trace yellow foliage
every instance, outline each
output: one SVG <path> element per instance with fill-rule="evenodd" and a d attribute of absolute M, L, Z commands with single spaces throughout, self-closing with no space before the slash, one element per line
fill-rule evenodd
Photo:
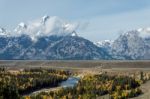
<path fill-rule="evenodd" d="M 25 99 L 31 99 L 30 96 L 25 96 Z"/>
<path fill-rule="evenodd" d="M 127 97 L 128 95 L 129 94 L 125 91 L 122 92 L 122 97 Z"/>
<path fill-rule="evenodd" d="M 81 95 L 79 95 L 78 99 L 81 99 Z"/>
<path fill-rule="evenodd" d="M 64 97 L 61 99 L 67 99 L 66 96 L 62 96 Z"/>
<path fill-rule="evenodd" d="M 42 98 L 44 99 L 47 99 L 47 96 L 45 95 L 44 94 Z"/>
<path fill-rule="evenodd" d="M 116 86 L 117 91 L 119 91 L 121 88 L 121 86 Z"/>

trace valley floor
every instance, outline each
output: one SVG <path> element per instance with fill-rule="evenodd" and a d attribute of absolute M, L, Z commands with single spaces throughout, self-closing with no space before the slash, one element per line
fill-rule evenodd
<path fill-rule="evenodd" d="M 58 69 L 69 70 L 73 72 L 78 74 L 78 76 L 83 77 L 86 75 L 91 74 L 97 74 L 106 73 L 111 76 L 114 75 L 121 75 L 134 76 L 138 78 L 140 74 L 140 72 L 142 72 L 146 74 L 145 76 L 148 75 L 150 75 L 150 61 L 146 60 L 148 61 L 22 61 L 16 60 L 18 61 L 0 61 L 0 67 L 5 67 L 9 69 L 11 73 L 12 72 L 17 72 L 19 69 L 19 71 L 25 68 L 35 68 L 39 67 L 44 68 L 49 68 Z M 143 93 L 144 94 L 132 99 L 150 99 L 150 81 L 147 81 L 147 82 L 141 85 L 140 87 Z M 108 99 L 108 97 L 107 95 L 102 97 L 105 99 Z M 50 90 L 55 90 L 58 88 L 54 88 Z M 46 90 L 45 88 L 44 90 Z"/>

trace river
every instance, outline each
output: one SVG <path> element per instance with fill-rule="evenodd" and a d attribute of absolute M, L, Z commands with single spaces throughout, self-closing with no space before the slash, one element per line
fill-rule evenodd
<path fill-rule="evenodd" d="M 76 84 L 77 86 L 77 84 L 80 79 L 79 77 L 70 77 L 65 81 L 61 82 L 60 87 L 64 87 L 62 88 L 69 87 L 74 87 Z"/>
<path fill-rule="evenodd" d="M 80 79 L 80 77 L 76 77 L 72 76 L 73 77 L 69 77 L 66 81 L 62 81 L 59 85 L 59 86 L 51 88 L 43 88 L 32 92 L 32 93 L 26 95 L 31 95 L 40 93 L 41 92 L 47 92 L 51 91 L 60 90 L 62 88 L 74 87 L 76 84 L 77 86 L 77 84 Z M 25 94 L 24 96 L 26 96 Z"/>

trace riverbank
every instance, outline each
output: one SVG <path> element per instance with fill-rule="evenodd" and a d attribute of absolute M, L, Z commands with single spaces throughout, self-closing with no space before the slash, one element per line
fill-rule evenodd
<path fill-rule="evenodd" d="M 79 81 L 81 76 L 80 75 L 78 76 L 72 76 L 67 79 L 68 80 L 62 81 L 57 87 L 53 87 L 49 88 L 51 87 L 47 88 L 42 88 L 34 91 L 28 94 L 22 95 L 25 96 L 29 96 L 38 94 L 42 92 L 46 92 L 47 93 L 51 91 L 57 91 L 63 88 L 73 88 L 76 84 L 77 86 L 78 81 Z"/>

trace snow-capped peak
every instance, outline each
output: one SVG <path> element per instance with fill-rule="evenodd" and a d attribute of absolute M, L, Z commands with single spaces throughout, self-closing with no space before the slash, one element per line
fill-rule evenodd
<path fill-rule="evenodd" d="M 25 23 L 24 22 L 20 22 L 22 23 L 18 24 L 19 27 L 26 28 L 27 27 Z"/>
<path fill-rule="evenodd" d="M 137 29 L 138 32 L 142 32 L 143 30 L 143 28 L 141 28 Z"/>
<path fill-rule="evenodd" d="M 150 37 L 150 27 L 146 27 L 148 28 L 140 28 L 136 30 L 139 32 L 139 36 L 144 37 L 142 38 Z"/>
<path fill-rule="evenodd" d="M 3 36 L 7 35 L 6 32 L 7 31 L 3 28 L 0 28 L 0 35 Z"/>
<path fill-rule="evenodd" d="M 74 30 L 71 34 L 71 36 L 78 36 L 76 32 Z"/>
<path fill-rule="evenodd" d="M 46 15 L 42 17 L 42 23 L 45 24 L 45 22 L 50 18 L 48 17 L 50 16 Z"/>
<path fill-rule="evenodd" d="M 139 32 L 145 32 L 150 33 L 150 27 L 146 27 L 148 28 L 140 28 L 136 30 Z"/>
<path fill-rule="evenodd" d="M 10 36 L 16 36 L 14 37 L 21 36 L 23 34 L 30 36 L 32 38 L 37 39 L 38 37 L 45 36 L 55 35 L 60 36 L 65 36 L 69 35 L 73 36 L 77 36 L 77 34 L 75 32 L 78 27 L 78 24 L 77 23 L 73 23 L 66 20 L 64 20 L 56 16 L 52 16 L 50 17 L 46 15 L 41 18 L 40 18 L 33 20 L 29 21 L 26 23 L 23 22 L 19 23 L 15 29 L 7 33 L 6 34 Z M 2 28 L 0 31 L 1 35 L 2 35 L 4 31 Z"/>
<path fill-rule="evenodd" d="M 14 30 L 15 33 L 17 34 L 21 34 L 27 29 L 27 25 L 23 22 L 19 23 L 18 25 Z"/>
<path fill-rule="evenodd" d="M 0 28 L 0 33 L 3 33 L 7 31 L 3 28 Z"/>

